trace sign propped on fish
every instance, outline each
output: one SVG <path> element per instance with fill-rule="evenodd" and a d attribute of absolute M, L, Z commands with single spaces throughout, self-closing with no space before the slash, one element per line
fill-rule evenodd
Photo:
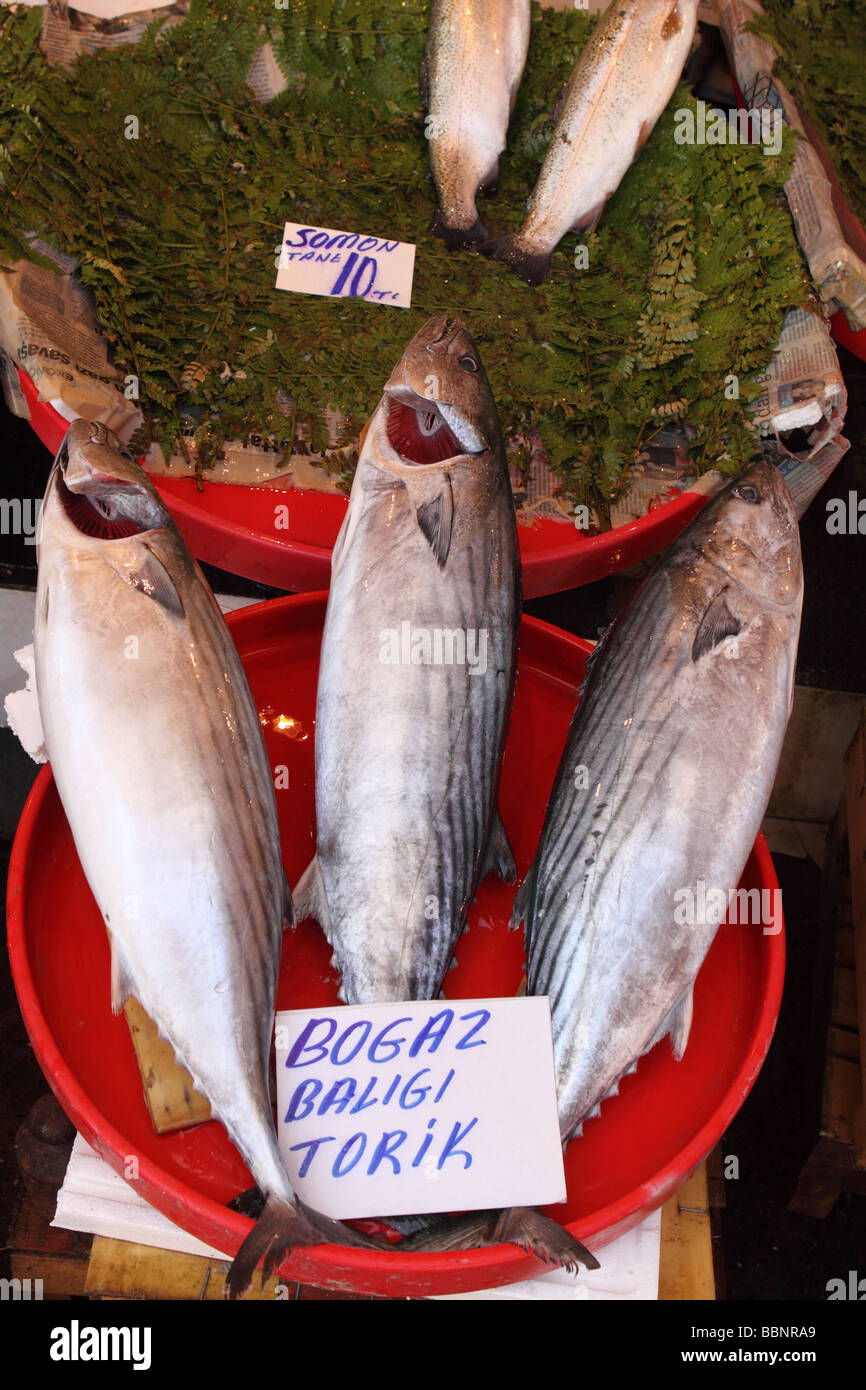
<path fill-rule="evenodd" d="M 612 0 L 580 55 L 561 99 L 551 141 L 522 227 L 518 233 L 487 244 L 483 252 L 504 262 L 529 283 L 540 284 L 547 276 L 553 251 L 567 231 L 593 231 L 609 199 L 640 152 L 673 93 L 689 53 L 696 28 L 698 0 Z"/>

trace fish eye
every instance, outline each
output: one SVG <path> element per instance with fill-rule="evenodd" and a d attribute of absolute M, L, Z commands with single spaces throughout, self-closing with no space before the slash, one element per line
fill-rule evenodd
<path fill-rule="evenodd" d="M 754 486 L 750 484 L 744 484 L 734 489 L 734 495 L 750 503 L 755 504 L 761 502 L 761 495 L 758 489 Z"/>
<path fill-rule="evenodd" d="M 469 372 L 474 373 L 478 371 L 478 361 L 470 354 L 465 354 L 459 358 L 460 367 Z"/>

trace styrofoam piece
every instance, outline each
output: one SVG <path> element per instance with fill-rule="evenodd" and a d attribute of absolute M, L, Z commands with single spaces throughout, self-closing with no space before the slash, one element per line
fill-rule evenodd
<path fill-rule="evenodd" d="M 77 1134 L 64 1181 L 59 1192 L 53 1226 L 180 1252 L 225 1260 L 229 1257 L 183 1231 L 150 1205 L 88 1145 L 81 1135 Z M 582 1269 L 577 1278 L 562 1270 L 500 1288 L 438 1297 L 444 1299 L 496 1300 L 501 1299 L 540 1300 L 653 1300 L 657 1298 L 660 1243 L 660 1212 L 655 1212 L 638 1227 L 604 1248 L 601 1269 L 590 1273 Z"/>
<path fill-rule="evenodd" d="M 56 1212 L 51 1224 L 56 1227 L 119 1239 L 179 1252 L 226 1260 L 226 1253 L 209 1246 L 181 1229 L 145 1201 L 136 1191 L 133 1185 L 118 1174 L 93 1150 L 79 1133 L 76 1137 L 64 1181 L 59 1191 Z"/>

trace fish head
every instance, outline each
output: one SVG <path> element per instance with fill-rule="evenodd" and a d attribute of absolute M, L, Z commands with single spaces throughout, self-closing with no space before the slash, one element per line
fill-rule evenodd
<path fill-rule="evenodd" d="M 150 480 L 135 459 L 123 449 L 118 439 L 104 424 L 78 419 L 71 424 L 54 461 L 40 515 L 39 542 L 43 542 L 48 525 L 53 527 L 57 540 L 78 545 L 123 539 L 173 523 Z"/>
<path fill-rule="evenodd" d="M 442 313 L 431 318 L 415 335 L 385 385 L 386 437 L 404 465 L 434 465 L 453 457 L 494 452 L 502 447 L 500 425 L 488 380 L 471 335 L 463 323 Z"/>
<path fill-rule="evenodd" d="M 727 486 L 697 519 L 693 542 L 714 565 L 724 571 L 729 578 L 755 595 L 780 605 L 798 602 L 802 591 L 803 576 L 798 522 L 788 487 L 776 465 L 763 461 L 750 468 Z"/>

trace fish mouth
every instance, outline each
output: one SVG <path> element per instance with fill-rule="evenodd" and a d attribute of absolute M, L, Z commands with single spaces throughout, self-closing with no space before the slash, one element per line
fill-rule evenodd
<path fill-rule="evenodd" d="M 420 396 L 407 387 L 395 387 L 386 389 L 387 407 L 386 430 L 389 443 L 404 462 L 420 465 L 436 464 L 452 458 L 485 452 L 488 446 L 480 432 L 452 405 Z"/>
<path fill-rule="evenodd" d="M 113 540 L 124 539 L 154 529 L 165 521 L 160 510 L 137 482 L 106 471 L 94 464 L 79 447 L 71 454 L 65 438 L 55 460 L 49 484 L 68 519 L 79 534 L 98 540 Z M 97 433 L 93 443 L 103 442 Z"/>

